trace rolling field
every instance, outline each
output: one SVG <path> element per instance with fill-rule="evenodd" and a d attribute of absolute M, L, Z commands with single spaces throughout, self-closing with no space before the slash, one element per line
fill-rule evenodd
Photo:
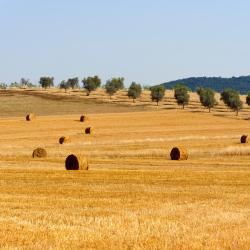
<path fill-rule="evenodd" d="M 204 112 L 193 112 L 189 110 L 136 107 L 113 104 L 63 100 L 50 100 L 27 95 L 16 95 L 3 97 L 17 109 L 2 105 L 2 117 L 0 121 L 0 220 L 1 224 L 0 237 L 0 248 L 5 249 L 250 249 L 250 145 L 240 143 L 240 135 L 250 133 L 249 121 L 235 118 L 234 116 L 222 117 Z M 89 159 L 90 171 L 66 171 L 64 165 L 65 157 L 71 153 L 85 154 Z M 188 148 L 189 156 L 188 161 L 170 161 L 169 152 L 175 146 L 182 146 Z M 47 158 L 32 159 L 32 151 L 37 147 L 44 147 L 48 154 Z M 34 111 L 43 115 L 30 122 L 25 121 L 25 110 Z M 71 142 L 61 145 L 57 142 L 60 136 L 70 136 Z M 88 126 L 94 126 L 94 135 L 85 135 L 83 129 Z M 81 113 L 89 115 L 89 121 L 80 124 L 79 119 Z"/>

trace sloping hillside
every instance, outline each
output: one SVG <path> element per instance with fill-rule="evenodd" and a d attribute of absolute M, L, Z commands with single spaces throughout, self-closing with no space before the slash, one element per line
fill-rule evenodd
<path fill-rule="evenodd" d="M 54 88 L 55 89 L 43 90 L 39 89 L 33 90 L 10 90 L 0 92 L 0 112 L 1 116 L 22 116 L 29 112 L 34 112 L 41 115 L 69 114 L 80 113 L 106 113 L 123 112 L 159 110 L 169 110 L 174 109 L 179 110 L 183 107 L 178 106 L 174 97 L 174 92 L 171 90 L 166 90 L 164 98 L 157 107 L 156 103 L 151 101 L 150 91 L 146 90 L 143 91 L 141 97 L 133 103 L 133 100 L 128 98 L 126 90 L 122 90 L 116 93 L 111 99 L 106 93 L 104 89 L 98 89 L 87 96 L 84 90 L 69 90 L 66 92 L 62 90 Z M 211 115 L 236 118 L 235 113 L 228 108 L 224 104 L 220 99 L 220 94 L 216 93 L 217 106 L 211 110 Z M 198 95 L 194 92 L 190 92 L 190 103 L 185 107 L 185 111 L 190 112 L 197 112 L 206 113 L 209 111 L 201 106 Z M 241 99 L 243 103 L 243 108 L 239 113 L 238 119 L 250 119 L 250 107 L 245 102 L 246 96 L 241 94 Z"/>

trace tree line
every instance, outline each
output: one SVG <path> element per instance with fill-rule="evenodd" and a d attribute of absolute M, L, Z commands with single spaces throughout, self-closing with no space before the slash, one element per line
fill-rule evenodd
<path fill-rule="evenodd" d="M 238 115 L 239 110 L 242 109 L 243 104 L 240 98 L 239 92 L 231 88 L 228 88 L 223 90 L 220 94 L 220 98 L 224 103 L 229 108 L 236 112 L 236 115 Z M 215 92 L 212 88 L 204 87 L 198 87 L 196 91 L 199 97 L 201 105 L 208 109 L 210 113 L 212 109 L 218 104 L 215 98 Z M 191 91 L 186 85 L 182 84 L 177 84 L 173 87 L 174 93 L 174 97 L 178 105 L 182 106 L 183 110 L 189 103 L 190 97 L 189 92 Z M 124 77 L 115 77 L 106 81 L 106 84 L 103 86 L 110 98 L 118 91 L 124 88 Z M 81 80 L 83 87 L 86 91 L 88 97 L 92 92 L 101 86 L 101 79 L 97 76 L 90 76 Z M 163 84 L 157 86 L 149 87 L 151 95 L 151 100 L 156 102 L 158 107 L 159 102 L 163 100 L 165 95 L 165 87 Z M 128 97 L 133 99 L 133 102 L 140 97 L 142 92 L 142 87 L 140 83 L 132 82 L 129 87 L 127 93 Z M 78 76 L 73 78 L 70 78 L 66 81 L 64 80 L 59 83 L 59 88 L 64 90 L 71 89 L 79 88 L 79 80 Z M 54 86 L 54 78 L 52 77 L 42 76 L 44 77 L 40 77 L 39 83 L 42 88 L 46 89 Z M 9 86 L 14 87 L 20 86 L 33 87 L 35 86 L 28 80 L 30 79 L 21 78 L 20 83 L 13 83 Z M 246 99 L 246 103 L 250 106 L 250 92 L 248 92 Z M 4 89 L 7 88 L 7 84 L 0 83 L 0 88 Z"/>
<path fill-rule="evenodd" d="M 222 77 L 193 77 L 182 79 L 177 80 L 164 83 L 164 85 L 167 89 L 172 88 L 177 84 L 180 83 L 185 85 L 191 89 L 192 91 L 196 91 L 196 90 L 199 86 L 206 87 L 213 89 L 217 92 L 221 92 L 225 89 L 230 88 L 234 88 L 234 86 L 237 86 L 237 90 L 242 94 L 246 94 L 249 90 L 250 82 L 250 76 L 241 76 L 239 77 L 224 78 Z"/>

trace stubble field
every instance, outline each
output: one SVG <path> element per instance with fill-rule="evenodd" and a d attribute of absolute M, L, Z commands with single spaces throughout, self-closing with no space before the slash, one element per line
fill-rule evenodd
<path fill-rule="evenodd" d="M 85 112 L 84 104 L 72 103 L 72 115 L 68 109 L 63 113 L 70 105 L 61 106 L 59 115 L 54 115 L 52 109 L 48 113 L 52 115 L 38 116 L 35 121 L 26 122 L 21 108 L 15 116 L 14 110 L 11 117 L 3 117 L 0 121 L 0 220 L 1 224 L 0 237 L 0 247 L 8 249 L 167 249 L 248 249 L 250 244 L 250 146 L 240 144 L 240 135 L 250 133 L 249 121 L 237 119 L 233 117 L 221 117 L 206 113 L 172 109 L 166 110 L 132 110 L 121 106 L 118 114 L 116 106 L 109 107 L 108 113 L 104 113 L 106 104 L 94 112 L 89 112 L 89 121 L 80 124 L 79 115 Z M 80 153 L 89 157 L 90 171 L 66 171 L 64 167 L 65 157 L 71 153 Z M 188 161 L 171 161 L 169 155 L 172 146 L 182 146 L 188 148 L 189 156 Z M 48 157 L 43 159 L 32 159 L 32 151 L 37 147 L 44 147 L 48 153 Z M 72 142 L 61 145 L 57 142 L 60 136 L 69 136 Z M 83 131 L 86 126 L 94 126 L 94 135 L 85 135 Z M 29 96 L 25 103 L 29 108 L 40 101 L 32 101 Z M 22 101 L 16 96 L 10 96 L 8 100 L 15 104 Z M 34 105 L 31 110 L 38 111 Z M 43 101 L 39 110 L 45 105 Z"/>

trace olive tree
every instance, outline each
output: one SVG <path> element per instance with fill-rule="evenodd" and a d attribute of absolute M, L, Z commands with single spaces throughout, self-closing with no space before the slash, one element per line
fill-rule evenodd
<path fill-rule="evenodd" d="M 157 103 L 157 107 L 159 103 L 164 97 L 165 95 L 165 89 L 164 85 L 158 85 L 160 86 L 155 86 L 150 88 L 151 94 L 151 99 L 152 101 L 156 101 Z"/>
<path fill-rule="evenodd" d="M 199 96 L 201 104 L 205 107 L 208 108 L 209 112 L 211 111 L 211 107 L 212 109 L 216 104 L 217 106 L 217 103 L 215 97 L 215 91 L 213 89 L 209 88 L 198 88 L 197 92 Z"/>
<path fill-rule="evenodd" d="M 40 77 L 39 84 L 43 87 L 41 88 L 45 88 L 46 89 L 52 87 L 50 86 L 54 86 L 54 78 L 52 77 Z"/>
<path fill-rule="evenodd" d="M 190 97 L 188 93 L 189 90 L 187 86 L 180 84 L 179 84 L 174 87 L 174 96 L 178 104 L 178 105 L 182 105 L 183 109 L 184 109 L 185 106 L 188 105 Z"/>
<path fill-rule="evenodd" d="M 240 109 L 241 109 L 243 104 L 241 100 L 240 99 L 239 92 L 233 89 L 225 89 L 221 94 L 221 99 L 228 107 L 236 112 L 236 116 L 238 116 L 238 113 Z"/>
<path fill-rule="evenodd" d="M 109 94 L 111 100 L 111 96 L 113 95 L 119 90 L 124 88 L 124 78 L 120 77 L 122 78 L 113 78 L 109 80 L 107 80 L 105 87 L 106 92 Z"/>
<path fill-rule="evenodd" d="M 67 89 L 71 88 L 70 87 L 69 84 L 67 84 L 69 83 L 64 80 L 62 80 L 59 85 L 60 90 L 61 89 L 64 89 L 66 93 Z"/>
<path fill-rule="evenodd" d="M 78 87 L 79 87 L 79 81 L 78 77 L 73 77 L 75 78 L 69 78 L 67 81 L 67 85 L 73 89 L 74 89 Z"/>
<path fill-rule="evenodd" d="M 91 92 L 95 90 L 99 87 L 100 87 L 101 83 L 101 79 L 97 76 L 92 77 L 85 78 L 82 80 L 83 86 L 83 88 L 85 88 L 87 92 L 87 95 L 90 95 Z"/>
<path fill-rule="evenodd" d="M 142 90 L 142 89 L 141 85 L 134 82 L 132 82 L 128 90 L 128 96 L 133 99 L 133 102 L 135 102 L 135 98 L 136 100 L 139 96 L 140 97 Z"/>

